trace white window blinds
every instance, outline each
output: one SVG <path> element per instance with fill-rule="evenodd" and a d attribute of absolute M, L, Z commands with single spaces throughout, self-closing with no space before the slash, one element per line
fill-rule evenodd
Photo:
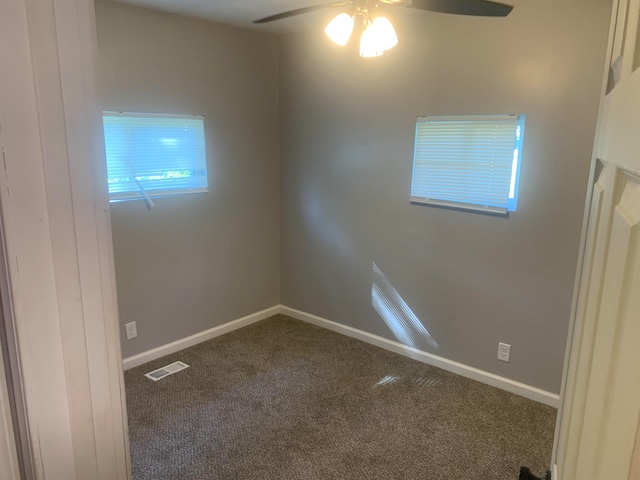
<path fill-rule="evenodd" d="M 207 191 L 208 185 L 203 117 L 178 115 L 146 114 L 103 112 L 103 116 L 110 200 L 116 200 L 154 197 Z"/>
<path fill-rule="evenodd" d="M 505 214 L 516 209 L 519 167 L 524 124 L 524 115 L 504 115 L 498 116 L 423 117 L 417 119 L 411 194 L 411 202 L 454 207 Z"/>

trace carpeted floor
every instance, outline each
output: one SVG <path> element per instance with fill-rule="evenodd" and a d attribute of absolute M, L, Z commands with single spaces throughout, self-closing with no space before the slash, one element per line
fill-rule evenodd
<path fill-rule="evenodd" d="M 522 463 L 541 475 L 550 462 L 555 416 L 554 409 L 369 345 L 280 315 L 125 372 L 133 474 L 134 480 L 197 479 L 364 479 L 499 480 L 516 479 Z M 142 374 L 177 360 L 186 361 L 190 368 L 154 383 Z"/>

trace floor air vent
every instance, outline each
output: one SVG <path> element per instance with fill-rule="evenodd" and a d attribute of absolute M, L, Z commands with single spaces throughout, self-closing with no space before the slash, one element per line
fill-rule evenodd
<path fill-rule="evenodd" d="M 158 381 L 172 374 L 176 373 L 189 367 L 189 365 L 179 361 L 173 363 L 150 372 L 145 374 L 146 377 L 154 381 Z"/>

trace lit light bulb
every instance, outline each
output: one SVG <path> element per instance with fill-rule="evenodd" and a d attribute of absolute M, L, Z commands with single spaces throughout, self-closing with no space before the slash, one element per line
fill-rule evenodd
<path fill-rule="evenodd" d="M 392 48 L 397 45 L 398 41 L 397 35 L 393 26 L 389 20 L 385 17 L 379 16 L 374 19 L 371 26 L 374 30 L 377 38 L 378 46 L 381 50 L 385 51 Z"/>
<path fill-rule="evenodd" d="M 365 57 L 373 57 L 382 55 L 385 51 L 397 45 L 398 41 L 397 35 L 393 26 L 389 20 L 385 17 L 380 16 L 373 19 L 373 21 L 367 21 L 361 38 L 360 51 L 360 56 Z"/>
<path fill-rule="evenodd" d="M 338 15 L 326 26 L 325 31 L 326 35 L 335 43 L 342 46 L 346 45 L 352 33 L 354 26 L 354 19 L 346 13 L 342 13 Z"/>
<path fill-rule="evenodd" d="M 373 27 L 373 23 L 370 23 L 365 26 L 361 39 L 360 46 L 360 56 L 366 58 L 379 56 L 383 54 L 383 50 L 379 48 L 377 36 L 376 31 Z"/>

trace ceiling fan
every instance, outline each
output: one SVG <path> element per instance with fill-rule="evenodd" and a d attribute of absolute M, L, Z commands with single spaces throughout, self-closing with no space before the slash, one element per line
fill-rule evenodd
<path fill-rule="evenodd" d="M 255 20 L 253 23 L 260 24 L 276 21 L 286 18 L 329 8 L 340 8 L 344 11 L 338 15 L 325 27 L 325 32 L 331 40 L 340 45 L 346 45 L 352 34 L 356 21 L 361 21 L 363 31 L 360 43 L 360 56 L 371 57 L 382 55 L 384 51 L 394 47 L 398 41 L 396 32 L 390 21 L 379 13 L 379 6 L 398 6 L 427 11 L 451 14 L 474 16 L 495 17 L 505 17 L 512 11 L 512 6 L 488 0 L 346 0 L 339 2 L 334 2 L 299 8 Z"/>

